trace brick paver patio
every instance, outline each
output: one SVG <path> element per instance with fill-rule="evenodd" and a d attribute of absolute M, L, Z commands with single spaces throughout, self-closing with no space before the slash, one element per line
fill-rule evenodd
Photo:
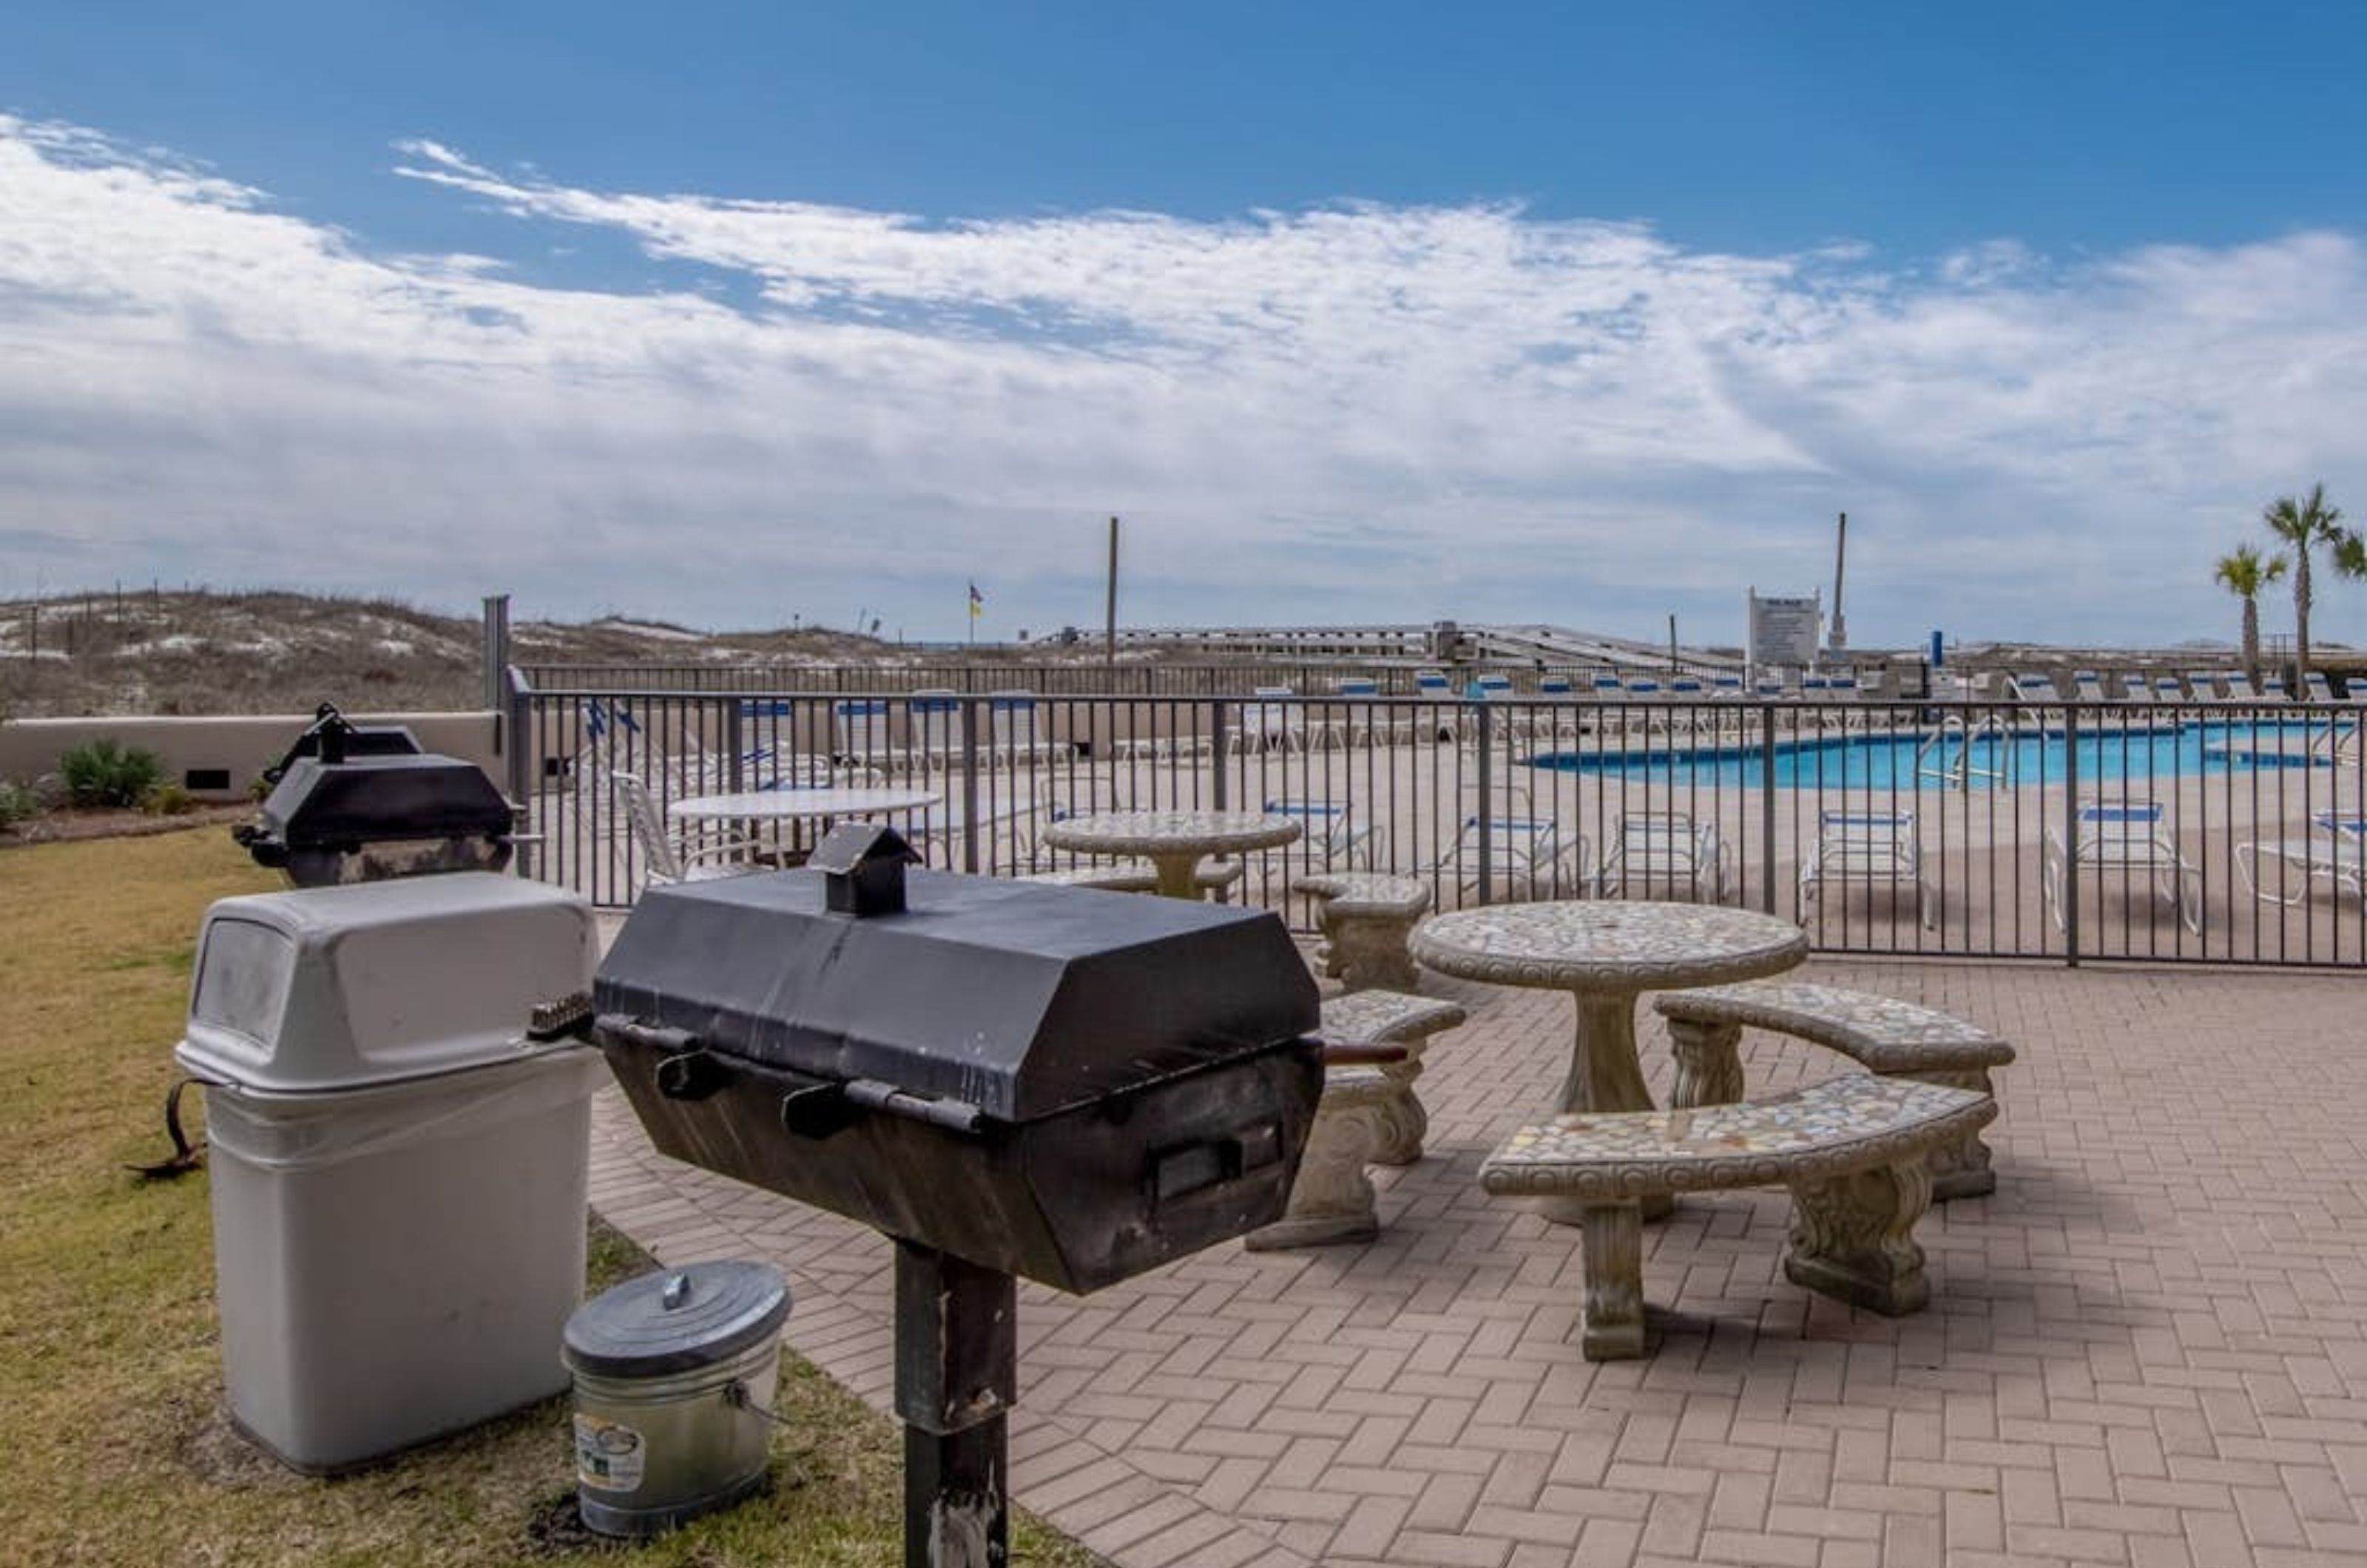
<path fill-rule="evenodd" d="M 1577 1235 L 1478 1190 L 1477 1164 L 1512 1125 L 1547 1108 L 1569 1049 L 1566 997 L 1427 980 L 1470 1008 L 1472 1023 L 1434 1042 L 1422 1088 L 1433 1117 L 1428 1159 L 1379 1173 L 1384 1234 L 1372 1245 L 1252 1256 L 1233 1243 L 1085 1300 L 1023 1286 L 1022 1401 L 1013 1437 L 1016 1499 L 1124 1568 L 1614 1564 L 2112 1564 L 2190 1568 L 2367 1562 L 2367 988 L 2349 976 L 1817 961 L 1801 974 L 1959 1010 L 2015 1042 L 2022 1060 L 2000 1073 L 1997 1194 L 1936 1208 L 1918 1232 L 1931 1256 L 1931 1307 L 1899 1322 L 1852 1312 L 1782 1280 L 1782 1192 L 1690 1198 L 1644 1244 L 1658 1353 L 1646 1361 L 1588 1365 L 1576 1348 Z M 596 1110 L 594 1201 L 666 1261 L 762 1255 L 787 1269 L 797 1298 L 787 1336 L 795 1348 L 883 1409 L 892 1382 L 889 1247 L 866 1229 L 654 1156 L 613 1089 Z M 1812 1047 L 1750 1039 L 1751 1089 L 1821 1077 L 1847 1065 Z M 1638 1018 L 1648 1073 L 1665 1094 L 1667 1043 L 1647 1002 Z"/>

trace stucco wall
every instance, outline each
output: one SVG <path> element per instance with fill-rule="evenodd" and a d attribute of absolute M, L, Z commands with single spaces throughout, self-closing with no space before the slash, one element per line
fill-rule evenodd
<path fill-rule="evenodd" d="M 151 750 L 164 761 L 166 780 L 184 784 L 198 799 L 243 800 L 263 769 L 276 762 L 311 719 L 307 715 L 183 717 L 133 716 L 20 719 L 0 724 L 0 778 L 28 781 L 56 770 L 61 757 L 74 747 L 99 738 L 111 738 L 125 746 Z M 504 777 L 496 749 L 497 715 L 487 712 L 349 715 L 357 724 L 401 724 L 411 728 L 425 750 L 453 756 L 484 767 L 499 784 Z M 189 783 L 191 774 L 216 769 L 228 776 L 225 786 L 200 788 Z"/>

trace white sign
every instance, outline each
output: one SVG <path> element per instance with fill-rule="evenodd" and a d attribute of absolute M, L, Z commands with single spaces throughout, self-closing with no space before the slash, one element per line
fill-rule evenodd
<path fill-rule="evenodd" d="M 1750 663 L 1755 668 L 1776 666 L 1799 669 L 1815 665 L 1821 638 L 1821 596 L 1762 597 L 1753 590 L 1747 595 L 1748 648 Z"/>

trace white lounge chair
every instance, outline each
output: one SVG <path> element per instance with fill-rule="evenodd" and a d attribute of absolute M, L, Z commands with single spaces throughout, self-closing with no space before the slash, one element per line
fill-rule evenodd
<path fill-rule="evenodd" d="M 885 699 L 843 699 L 832 704 L 833 724 L 838 752 L 847 764 L 892 771 L 905 761 L 903 755 L 893 748 L 890 709 Z"/>
<path fill-rule="evenodd" d="M 2076 700 L 2099 703 L 2112 700 L 2098 672 L 2089 670 L 2073 671 L 2070 678 L 2073 688 L 2072 695 Z"/>
<path fill-rule="evenodd" d="M 990 754 L 993 762 L 1014 768 L 1053 760 L 1066 748 L 1042 736 L 1039 727 L 1039 707 L 1036 694 L 1026 691 L 1004 690 L 989 694 L 989 712 L 992 743 Z"/>
<path fill-rule="evenodd" d="M 967 739 L 964 701 L 957 692 L 946 689 L 916 690 L 907 705 L 911 755 L 923 770 L 959 766 Z"/>
<path fill-rule="evenodd" d="M 1307 869 L 1371 869 L 1373 826 L 1357 822 L 1353 804 L 1277 798 L 1264 800 L 1263 808 L 1266 813 L 1294 818 L 1302 823 L 1302 838 L 1288 852 L 1296 863 Z"/>
<path fill-rule="evenodd" d="M 1304 750 L 1306 747 L 1305 710 L 1297 703 L 1281 700 L 1294 696 L 1291 686 L 1254 686 L 1252 695 L 1259 700 L 1243 704 L 1231 748 L 1235 753 Z"/>
<path fill-rule="evenodd" d="M 762 870 L 753 858 L 767 847 L 760 840 L 746 837 L 704 838 L 690 847 L 676 842 L 644 780 L 627 772 L 608 774 L 634 841 L 642 853 L 646 881 L 652 886 L 714 880 Z"/>
<path fill-rule="evenodd" d="M 2059 828 L 2051 822 L 2044 827 L 2042 856 L 2041 898 L 2050 910 L 2059 930 L 2067 929 L 2067 885 L 2074 871 L 2090 871 L 2146 877 L 2158 896 L 2169 900 L 2188 929 L 2200 934 L 2202 919 L 2201 872 L 2180 851 L 2159 802 L 2136 797 L 2085 800 L 2076 810 L 2076 842 L 2067 851 Z"/>
<path fill-rule="evenodd" d="M 1836 883 L 1888 890 L 1894 898 L 1903 887 L 1913 891 L 1919 918 L 1926 928 L 1937 928 L 1936 898 L 1923 871 L 1916 815 L 1912 810 L 1895 811 L 1829 809 L 1819 812 L 1818 840 L 1802 862 L 1798 891 L 1804 922 L 1808 900 L 1819 897 L 1826 884 Z"/>
<path fill-rule="evenodd" d="M 2263 700 L 2261 694 L 2256 687 L 2249 674 L 2246 671 L 2235 671 L 2225 676 L 2230 702 L 2255 703 Z"/>
<path fill-rule="evenodd" d="M 1500 816 L 1475 814 L 1464 818 L 1455 842 L 1424 871 L 1454 876 L 1464 888 L 1477 886 L 1485 863 L 1499 892 L 1523 886 L 1532 893 L 1549 891 L 1565 881 L 1566 863 L 1573 857 L 1581 865 L 1587 858 L 1587 841 L 1581 833 L 1573 840 L 1564 837 L 1556 819 L 1522 814 Z"/>
<path fill-rule="evenodd" d="M 1626 897 L 1633 892 L 1648 897 L 1659 889 L 1667 896 L 1725 902 L 1730 890 L 1731 854 L 1713 822 L 1696 822 L 1688 813 L 1625 813 L 1615 820 L 1616 835 L 1591 878 L 1591 892 L 1601 897 Z"/>
<path fill-rule="evenodd" d="M 2328 810 L 2316 813 L 2312 821 L 2318 833 L 2306 839 L 2240 842 L 2235 849 L 2236 863 L 2248 893 L 2259 902 L 2289 907 L 2305 902 L 2318 883 L 2328 884 L 2338 892 L 2348 891 L 2367 904 L 2367 817 Z"/>
<path fill-rule="evenodd" d="M 2305 694 L 2307 700 L 2318 703 L 2332 703 L 2338 700 L 2328 677 L 2323 671 L 2312 670 L 2305 676 Z"/>
<path fill-rule="evenodd" d="M 2155 701 L 2161 703 L 2181 703 L 2187 700 L 2187 696 L 2177 677 L 2166 673 L 2156 677 L 2152 682 L 2152 694 Z"/>
<path fill-rule="evenodd" d="M 2220 691 L 2217 672 L 2207 671 L 2189 671 L 2186 675 L 2187 684 L 2195 700 L 2211 703 L 2222 703 L 2230 699 Z"/>
<path fill-rule="evenodd" d="M 2023 703 L 2061 704 L 2066 700 L 2056 688 L 2051 676 L 2039 672 L 2012 673 L 2006 678 L 2009 699 Z"/>

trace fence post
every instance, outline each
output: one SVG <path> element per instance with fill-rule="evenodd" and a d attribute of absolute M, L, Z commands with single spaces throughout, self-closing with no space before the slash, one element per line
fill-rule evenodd
<path fill-rule="evenodd" d="M 1492 870 L 1493 861 L 1493 826 L 1489 805 L 1492 773 L 1492 724 L 1491 705 L 1484 702 L 1475 704 L 1477 725 L 1478 815 L 1479 899 L 1482 906 L 1494 903 Z"/>
<path fill-rule="evenodd" d="M 980 871 L 978 788 L 978 744 L 979 724 L 982 714 L 991 725 L 991 708 L 973 696 L 961 698 L 962 722 L 961 768 L 962 773 L 961 822 L 965 843 L 963 871 L 975 874 Z"/>
<path fill-rule="evenodd" d="M 504 666 L 501 673 L 506 687 L 506 718 L 508 731 L 504 759 L 510 798 L 515 807 L 528 813 L 529 834 L 539 825 L 540 813 L 536 808 L 539 797 L 540 735 L 538 728 L 530 728 L 538 704 L 529 683 L 515 666 Z M 531 835 L 515 848 L 517 874 L 524 879 L 534 876 L 536 840 Z M 536 744 L 527 744 L 530 733 Z"/>
<path fill-rule="evenodd" d="M 723 706 L 723 725 L 728 789 L 735 794 L 743 788 L 743 756 L 746 750 L 745 734 L 746 701 L 742 699 L 726 697 Z"/>
<path fill-rule="evenodd" d="M 2065 708 L 2066 730 L 2065 772 L 2067 787 L 2064 811 L 2061 899 L 2067 946 L 2067 967 L 2078 967 L 2079 918 L 2080 905 L 2077 874 L 2078 835 L 2078 728 L 2077 709 Z"/>
<path fill-rule="evenodd" d="M 1761 748 L 1762 910 L 1769 915 L 1776 914 L 1775 842 L 1777 818 L 1775 788 L 1776 762 L 1776 716 L 1772 703 L 1761 704 Z"/>
<path fill-rule="evenodd" d="M 1212 808 L 1222 811 L 1227 808 L 1229 797 L 1229 782 L 1225 764 L 1228 748 L 1224 701 L 1217 699 L 1208 703 L 1211 749 L 1211 768 L 1213 776 Z"/>

